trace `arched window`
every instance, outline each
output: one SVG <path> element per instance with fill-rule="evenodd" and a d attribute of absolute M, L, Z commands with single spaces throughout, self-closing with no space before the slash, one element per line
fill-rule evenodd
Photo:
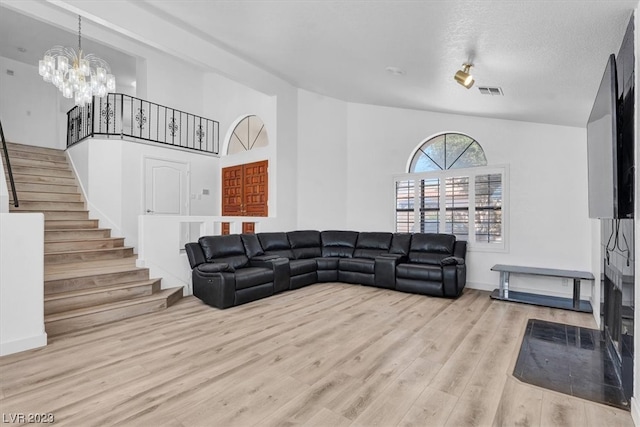
<path fill-rule="evenodd" d="M 424 142 L 418 149 L 412 159 L 408 171 L 412 173 L 463 168 L 487 165 L 487 161 L 483 150 L 479 143 L 472 138 L 466 135 L 457 133 L 446 133 L 435 136 Z"/>
<path fill-rule="evenodd" d="M 507 170 L 505 166 L 489 167 L 483 148 L 476 140 L 469 136 L 458 133 L 443 133 L 424 141 L 411 155 L 408 165 L 409 173 L 394 177 L 396 219 L 396 232 L 422 232 L 455 234 L 459 240 L 467 240 L 471 248 L 488 248 L 502 250 L 506 250 L 505 226 L 506 220 Z"/>
<path fill-rule="evenodd" d="M 260 147 L 266 147 L 269 143 L 266 129 L 264 123 L 258 116 L 251 115 L 244 118 L 237 124 L 232 132 L 227 149 L 227 154 L 233 154 L 249 150 Z"/>

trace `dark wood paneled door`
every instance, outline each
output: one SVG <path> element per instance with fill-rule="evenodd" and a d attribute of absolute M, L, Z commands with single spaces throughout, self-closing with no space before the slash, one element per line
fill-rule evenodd
<path fill-rule="evenodd" d="M 222 169 L 222 216 L 268 216 L 268 160 L 256 162 L 224 168 Z M 243 222 L 243 232 L 250 233 L 254 232 L 256 225 L 252 222 Z M 229 230 L 229 223 L 223 223 L 223 234 L 228 234 Z"/>

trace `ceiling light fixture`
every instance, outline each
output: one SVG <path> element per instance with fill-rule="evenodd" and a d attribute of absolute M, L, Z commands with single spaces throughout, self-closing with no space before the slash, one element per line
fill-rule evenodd
<path fill-rule="evenodd" d="M 474 78 L 469 72 L 472 64 L 465 63 L 462 70 L 458 70 L 455 75 L 454 78 L 457 82 L 463 86 L 468 89 L 472 87 L 474 83 Z"/>
<path fill-rule="evenodd" d="M 78 15 L 78 48 L 77 52 L 71 47 L 55 46 L 45 52 L 43 59 L 39 61 L 39 73 L 45 82 L 51 82 L 60 90 L 65 98 L 75 98 L 75 105 L 82 106 L 92 102 L 92 95 L 103 97 L 108 93 L 115 90 L 115 79 L 107 62 L 93 54 L 83 55 L 81 43 L 81 17 Z"/>

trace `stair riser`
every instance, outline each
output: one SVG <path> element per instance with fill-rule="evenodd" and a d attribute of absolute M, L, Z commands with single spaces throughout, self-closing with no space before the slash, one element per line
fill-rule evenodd
<path fill-rule="evenodd" d="M 83 229 L 93 228 L 97 228 L 99 223 L 98 220 L 78 219 L 80 220 L 55 220 L 45 217 L 45 231 L 52 230 Z"/>
<path fill-rule="evenodd" d="M 62 163 L 68 163 L 66 155 L 63 151 L 58 154 L 48 154 L 38 153 L 8 149 L 10 161 L 13 164 L 14 159 L 24 159 L 42 161 L 48 161 Z"/>
<path fill-rule="evenodd" d="M 18 200 L 21 202 L 34 201 L 57 202 L 74 202 L 81 203 L 83 202 L 81 194 L 77 192 L 73 193 L 34 192 L 22 191 L 17 190 L 18 196 Z M 9 192 L 10 197 L 10 201 L 12 201 L 12 194 L 13 193 Z"/>
<path fill-rule="evenodd" d="M 161 289 L 159 280 L 151 284 L 143 284 L 139 286 L 122 289 L 107 290 L 103 292 L 84 295 L 80 295 L 48 301 L 45 300 L 44 309 L 45 315 L 63 312 L 102 304 L 106 304 L 149 295 Z"/>
<path fill-rule="evenodd" d="M 85 202 L 58 202 L 36 201 L 28 201 L 21 200 L 18 194 L 19 204 L 19 208 L 16 208 L 16 210 L 24 210 L 47 211 L 82 211 L 86 209 L 84 203 Z"/>
<path fill-rule="evenodd" d="M 12 157 L 10 153 L 10 162 L 13 169 L 17 167 L 40 168 L 45 168 L 58 169 L 67 171 L 71 170 L 68 163 L 67 164 L 66 159 L 62 161 L 54 161 L 40 160 L 28 159 L 17 157 Z M 3 155 L 2 157 L 4 166 L 6 169 L 6 161 Z"/>
<path fill-rule="evenodd" d="M 76 178 L 44 176 L 23 174 L 18 174 L 14 172 L 14 183 L 47 184 L 77 185 L 75 179 Z M 8 176 L 5 170 L 5 177 L 8 183 Z"/>
<path fill-rule="evenodd" d="M 149 280 L 149 272 L 147 268 L 135 269 L 128 271 L 113 273 L 100 274 L 76 278 L 57 280 L 45 281 L 44 288 L 45 295 L 89 289 L 120 284 L 132 283 L 138 281 L 144 281 Z"/>
<path fill-rule="evenodd" d="M 83 261 L 109 259 L 115 259 L 122 258 L 133 255 L 133 248 L 117 248 L 113 250 L 94 252 L 90 251 L 77 253 L 61 253 L 45 254 L 44 257 L 45 264 L 58 264 Z"/>
<path fill-rule="evenodd" d="M 73 172 L 69 169 L 69 170 L 48 168 L 32 167 L 13 165 L 12 163 L 12 173 L 14 174 L 29 175 L 36 176 L 53 177 L 72 178 L 74 177 Z M 5 175 L 8 173 L 5 168 Z"/>
<path fill-rule="evenodd" d="M 51 230 L 45 231 L 45 243 L 50 242 L 59 242 L 71 240 L 94 239 L 109 238 L 111 233 L 109 229 L 96 229 L 94 230 L 63 230 L 57 231 Z"/>
<path fill-rule="evenodd" d="M 54 336 L 73 331 L 101 325 L 165 309 L 168 305 L 167 300 L 158 300 L 156 301 L 150 301 L 130 306 L 122 307 L 96 313 L 50 322 L 45 321 L 45 330 L 49 336 Z"/>
<path fill-rule="evenodd" d="M 16 182 L 16 190 L 18 193 L 19 198 L 21 198 L 21 193 L 25 192 L 52 193 L 59 194 L 59 193 L 68 194 L 80 194 L 78 188 L 75 184 L 71 185 L 47 184 L 38 184 L 24 183 Z"/>
<path fill-rule="evenodd" d="M 114 238 L 107 240 L 100 240 L 94 241 L 90 240 L 67 242 L 63 241 L 51 242 L 44 242 L 44 248 L 45 252 L 75 251 L 94 249 L 102 249 L 122 247 L 124 246 L 124 238 Z"/>

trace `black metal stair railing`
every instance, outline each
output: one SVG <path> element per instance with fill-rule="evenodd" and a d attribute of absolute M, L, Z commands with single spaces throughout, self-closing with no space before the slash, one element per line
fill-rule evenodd
<path fill-rule="evenodd" d="M 11 166 L 5 138 L 3 130 L 1 120 L 0 122 L 0 137 L 6 162 L 7 173 L 9 178 L 13 199 L 15 207 L 19 207 L 19 203 L 17 194 L 15 186 L 15 183 Z"/>
<path fill-rule="evenodd" d="M 67 113 L 67 148 L 87 138 L 100 135 L 125 137 L 157 143 L 207 153 L 219 154 L 219 122 L 124 94 L 116 93 L 110 93 L 105 98 L 93 97 L 94 102 L 83 107 L 76 106 Z"/>

